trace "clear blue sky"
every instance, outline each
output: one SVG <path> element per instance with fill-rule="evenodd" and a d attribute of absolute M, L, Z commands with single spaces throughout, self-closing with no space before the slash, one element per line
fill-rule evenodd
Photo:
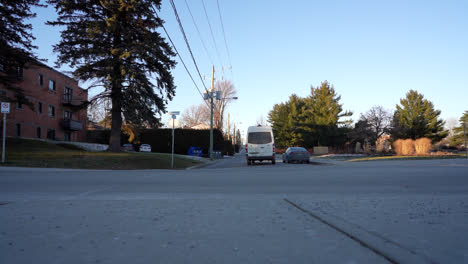
<path fill-rule="evenodd" d="M 234 122 L 241 122 L 244 133 L 249 125 L 253 125 L 260 116 L 266 117 L 274 104 L 286 101 L 292 93 L 302 96 L 310 95 L 310 85 L 318 86 L 324 79 L 330 81 L 341 96 L 344 109 L 354 111 L 354 120 L 374 105 L 381 105 L 391 111 L 408 90 L 414 89 L 424 94 L 442 113 L 441 118 L 459 118 L 468 106 L 468 1 L 409 1 L 405 0 L 387 1 L 271 1 L 219 0 L 233 69 L 225 72 L 224 78 L 232 79 L 238 92 L 239 100 L 233 102 L 228 110 Z M 216 68 L 230 66 L 225 47 L 215 0 L 204 0 L 222 62 L 217 56 L 203 9 L 202 0 L 187 0 L 209 52 L 206 54 L 188 11 L 184 0 L 174 0 L 202 75 L 211 75 L 212 58 Z M 42 25 L 43 21 L 54 18 L 54 9 L 37 9 L 38 17 L 34 21 L 34 33 L 37 37 L 38 52 L 40 57 L 47 58 L 51 66 L 55 60 L 51 45 L 59 41 L 59 28 Z M 189 106 L 203 102 L 180 62 L 173 72 L 177 87 L 175 99 L 166 108 L 170 111 L 182 111 Z M 166 27 L 199 86 L 200 82 L 184 42 L 168 0 L 163 0 L 160 16 L 166 21 Z M 209 79 L 205 83 L 209 88 Z"/>

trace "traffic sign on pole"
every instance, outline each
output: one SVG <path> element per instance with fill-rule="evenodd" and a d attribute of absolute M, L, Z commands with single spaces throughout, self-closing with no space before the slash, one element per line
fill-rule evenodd
<path fill-rule="evenodd" d="M 1 113 L 5 114 L 4 115 L 3 120 L 3 128 L 2 153 L 2 163 L 5 163 L 5 148 L 6 130 L 6 114 L 9 113 L 10 113 L 10 103 L 6 102 L 1 102 Z"/>
<path fill-rule="evenodd" d="M 10 103 L 8 102 L 1 102 L 1 113 L 7 114 L 5 113 L 10 113 Z"/>
<path fill-rule="evenodd" d="M 168 113 L 171 115 L 172 119 L 171 118 L 172 128 L 172 151 L 171 164 L 171 168 L 174 168 L 174 132 L 175 126 L 176 116 L 180 114 L 180 112 L 178 111 L 172 111 Z"/>

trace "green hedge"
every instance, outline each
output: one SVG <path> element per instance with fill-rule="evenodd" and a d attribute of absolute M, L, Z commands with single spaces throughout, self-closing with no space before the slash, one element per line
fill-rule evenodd
<path fill-rule="evenodd" d="M 109 144 L 110 136 L 110 129 L 106 129 L 104 130 L 88 130 L 86 133 L 86 142 L 90 143 L 105 144 Z M 129 143 L 128 140 L 129 136 L 123 133 L 121 133 L 121 145 L 128 143 Z"/>
<path fill-rule="evenodd" d="M 204 156 L 208 156 L 210 134 L 210 130 L 180 129 L 174 129 L 175 141 L 175 153 L 187 155 L 190 147 L 202 147 Z M 171 145 L 172 139 L 172 129 L 168 128 L 164 128 L 160 129 L 147 129 L 139 131 L 138 141 L 142 144 L 151 144 L 152 152 L 167 153 L 171 153 L 172 149 Z M 218 130 L 214 128 L 213 135 L 214 151 L 221 152 L 224 154 L 233 155 L 234 151 L 234 147 L 230 140 L 224 140 L 222 133 Z M 91 130 L 87 132 L 87 142 L 92 143 L 109 144 L 110 130 Z M 121 133 L 121 145 L 128 143 L 128 135 Z M 134 144 L 136 149 L 139 146 Z"/>
<path fill-rule="evenodd" d="M 210 134 L 210 130 L 180 129 L 174 129 L 175 148 L 174 151 L 178 154 L 187 154 L 190 147 L 202 147 L 204 155 L 208 155 Z M 152 148 L 152 152 L 170 153 L 172 150 L 171 146 L 172 134 L 172 129 L 168 128 L 166 129 L 150 129 L 141 131 L 139 137 L 141 144 L 150 144 Z M 219 151 L 225 153 L 229 151 L 229 147 L 227 147 L 222 134 L 219 130 L 215 129 L 213 132 L 213 147 L 214 151 Z"/>

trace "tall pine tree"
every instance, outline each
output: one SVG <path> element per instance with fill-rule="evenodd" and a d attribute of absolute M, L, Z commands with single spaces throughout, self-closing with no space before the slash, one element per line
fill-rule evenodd
<path fill-rule="evenodd" d="M 278 147 L 282 147 L 297 146 L 301 146 L 303 141 L 302 136 L 297 130 L 296 124 L 298 121 L 299 114 L 301 113 L 304 105 L 304 99 L 297 96 L 298 95 L 292 94 L 287 102 L 274 105 L 273 109 L 269 112 L 268 117 L 268 122 L 272 124 L 272 128 L 275 136 L 275 141 Z"/>
<path fill-rule="evenodd" d="M 112 103 L 111 116 L 112 116 L 111 135 L 109 145 L 111 151 L 120 151 L 120 140 L 122 121 L 122 115 L 127 124 L 151 126 L 159 124 L 159 119 L 155 116 L 165 111 L 165 104 L 175 96 L 175 87 L 170 70 L 175 67 L 175 62 L 172 58 L 176 54 L 157 30 L 164 23 L 155 12 L 160 9 L 161 0 L 47 0 L 54 5 L 59 15 L 56 21 L 48 21 L 50 25 L 66 27 L 61 33 L 61 40 L 53 49 L 59 53 L 57 64 L 69 64 L 74 70 L 74 76 L 83 81 L 94 81 L 96 86 L 102 86 L 104 91 L 94 98 L 96 100 L 102 98 L 109 97 Z"/>
<path fill-rule="evenodd" d="M 467 131 L 464 131 L 464 123 L 467 127 L 466 129 L 468 129 L 468 115 L 468 111 L 465 111 L 462 117 L 459 120 L 460 124 L 461 125 L 454 128 L 454 133 L 452 137 L 450 139 L 450 145 L 455 146 L 465 145 L 465 133 L 468 133 L 468 130 Z"/>
<path fill-rule="evenodd" d="M 268 115 L 268 120 L 272 125 L 275 136 L 275 140 L 279 146 L 285 147 L 292 146 L 298 146 L 311 147 L 319 145 L 340 145 L 345 142 L 347 129 L 343 126 L 347 124 L 351 121 L 342 121 L 341 118 L 351 116 L 351 112 L 343 111 L 342 106 L 339 102 L 341 98 L 335 91 L 332 85 L 325 80 L 318 88 L 311 87 L 311 95 L 305 98 L 299 97 L 293 94 L 287 102 L 275 105 Z"/>
<path fill-rule="evenodd" d="M 20 100 L 26 103 L 26 98 L 23 90 L 17 85 L 21 80 L 22 69 L 28 62 L 37 61 L 37 57 L 32 51 L 37 48 L 32 43 L 35 38 L 31 33 L 32 25 L 26 21 L 37 16 L 31 11 L 31 7 L 36 6 L 42 6 L 39 0 L 0 0 L 0 86 L 11 92 L 12 97 L 5 94 L 0 93 L 0 101 L 16 101 Z"/>
<path fill-rule="evenodd" d="M 441 111 L 439 110 L 435 110 L 433 103 L 425 99 L 423 95 L 414 90 L 410 90 L 406 95 L 406 98 L 400 99 L 400 105 L 396 104 L 396 110 L 394 114 L 391 134 L 394 139 L 405 138 L 417 139 L 424 137 L 430 138 L 433 142 L 437 142 L 446 137 L 448 132 L 444 130 L 444 121 L 439 118 Z"/>
<path fill-rule="evenodd" d="M 319 87 L 311 87 L 311 95 L 305 98 L 305 110 L 300 116 L 300 120 L 298 124 L 300 130 L 304 131 L 304 142 L 306 146 L 335 145 L 343 144 L 345 140 L 345 132 L 344 125 L 350 124 L 350 120 L 341 121 L 341 118 L 351 116 L 353 112 L 347 111 L 344 112 L 342 106 L 339 102 L 341 98 L 336 92 L 333 86 L 327 81 L 323 81 Z"/>

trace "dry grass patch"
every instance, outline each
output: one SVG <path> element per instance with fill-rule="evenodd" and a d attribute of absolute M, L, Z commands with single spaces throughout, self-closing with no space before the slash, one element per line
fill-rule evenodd
<path fill-rule="evenodd" d="M 428 138 L 418 138 L 414 143 L 414 144 L 416 155 L 428 155 L 430 150 L 432 146 L 431 140 Z"/>
<path fill-rule="evenodd" d="M 411 139 L 397 139 L 393 144 L 394 151 L 396 152 L 397 156 L 405 156 L 412 155 L 415 151 L 414 145 L 414 141 Z"/>

